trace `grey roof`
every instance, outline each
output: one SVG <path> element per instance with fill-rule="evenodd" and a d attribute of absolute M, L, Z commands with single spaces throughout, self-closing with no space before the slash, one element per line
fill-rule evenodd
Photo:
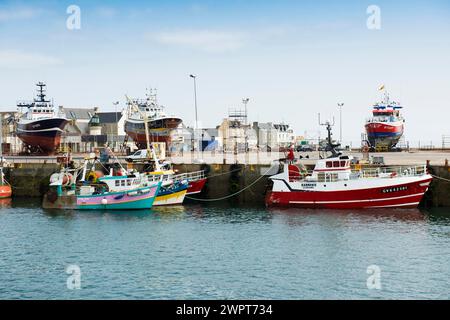
<path fill-rule="evenodd" d="M 219 130 L 215 128 L 205 128 L 207 129 L 203 129 L 203 133 L 206 134 L 211 137 L 217 137 L 219 134 Z"/>
<path fill-rule="evenodd" d="M 71 120 L 90 120 L 92 116 L 93 116 L 95 112 L 95 108 L 86 108 L 88 109 L 80 108 L 65 108 L 64 106 L 63 110 L 66 115 L 67 118 Z"/>
<path fill-rule="evenodd" d="M 102 113 L 97 113 L 98 116 L 100 121 L 100 124 L 115 123 L 117 123 L 122 117 L 122 113 L 120 112 L 100 112 Z"/>
<path fill-rule="evenodd" d="M 285 131 L 289 129 L 289 125 L 287 124 L 283 124 L 283 123 L 281 124 L 274 124 L 274 127 L 278 130 Z"/>
<path fill-rule="evenodd" d="M 269 130 L 274 129 L 274 128 L 273 124 L 269 122 L 270 123 L 256 123 L 258 128 L 261 129 Z"/>

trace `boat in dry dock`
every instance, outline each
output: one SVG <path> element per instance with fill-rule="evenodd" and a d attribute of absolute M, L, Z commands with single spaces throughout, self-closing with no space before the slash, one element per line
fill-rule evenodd
<path fill-rule="evenodd" d="M 352 170 L 352 156 L 343 155 L 335 150 L 340 144 L 333 144 L 331 138 L 331 126 L 328 122 L 327 126 L 328 134 L 328 149 L 333 154 L 328 158 L 318 160 L 312 173 L 308 174 L 300 171 L 298 166 L 289 161 L 282 163 L 282 171 L 270 177 L 273 184 L 272 189 L 266 194 L 266 206 L 275 206 L 315 208 L 349 209 L 360 208 L 414 208 L 419 205 L 432 180 L 432 176 L 428 174 L 426 166 L 400 167 L 373 167 L 366 169 Z"/>
<path fill-rule="evenodd" d="M 148 137 L 151 142 L 170 142 L 170 134 L 172 130 L 177 128 L 182 123 L 181 119 L 175 116 L 168 116 L 164 111 L 164 107 L 158 103 L 157 98 L 156 90 L 150 90 L 146 95 L 146 99 L 134 99 L 128 102 L 128 106 L 126 114 L 125 127 L 126 134 L 133 139 L 138 148 L 142 149 L 146 147 L 147 138 L 144 120 L 147 120 L 148 130 Z"/>
<path fill-rule="evenodd" d="M 403 107 L 397 102 L 391 100 L 389 94 L 385 89 L 383 85 L 380 89 L 384 91 L 384 97 L 382 101 L 377 103 L 373 106 L 372 115 L 366 122 L 365 127 L 367 135 L 367 139 L 370 147 L 374 150 L 382 150 L 384 149 L 388 151 L 396 147 L 404 131 L 404 123 L 405 121 L 400 112 Z"/>
<path fill-rule="evenodd" d="M 16 136 L 23 142 L 27 153 L 53 154 L 60 144 L 61 140 L 61 135 L 68 121 L 65 115 L 57 113 L 54 109 L 54 105 L 46 97 L 45 89 L 46 85 L 41 82 L 37 83 L 38 91 L 37 97 L 31 102 L 20 102 L 16 105 L 21 109 L 28 109 L 20 118 L 17 124 Z"/>

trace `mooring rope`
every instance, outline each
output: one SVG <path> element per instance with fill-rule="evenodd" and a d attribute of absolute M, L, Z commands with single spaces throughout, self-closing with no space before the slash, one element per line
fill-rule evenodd
<path fill-rule="evenodd" d="M 264 178 L 269 171 L 274 167 L 276 167 L 276 165 L 272 165 L 267 171 L 258 178 L 255 180 L 250 184 L 242 189 L 234 193 L 223 197 L 212 199 L 204 199 L 194 198 L 187 196 L 185 197 L 188 199 L 194 200 L 202 202 L 212 202 L 225 200 L 233 197 L 241 193 L 250 188 L 254 185 L 259 181 Z"/>
<path fill-rule="evenodd" d="M 445 178 L 430 174 L 433 178 L 439 179 L 447 182 L 450 182 L 450 180 Z"/>

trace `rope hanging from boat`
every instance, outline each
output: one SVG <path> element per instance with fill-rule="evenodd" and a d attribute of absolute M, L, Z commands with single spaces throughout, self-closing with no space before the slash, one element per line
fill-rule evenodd
<path fill-rule="evenodd" d="M 434 175 L 430 174 L 432 177 L 443 181 L 450 182 L 450 179 L 448 179 Z"/>
<path fill-rule="evenodd" d="M 267 171 L 258 178 L 252 182 L 252 183 L 240 190 L 236 192 L 226 196 L 214 199 L 203 199 L 195 198 L 187 196 L 185 198 L 202 202 L 212 202 L 225 200 L 233 197 L 240 194 L 241 193 L 252 187 L 254 185 L 259 181 L 264 178 L 269 171 L 274 167 L 277 167 L 273 165 L 267 170 Z"/>

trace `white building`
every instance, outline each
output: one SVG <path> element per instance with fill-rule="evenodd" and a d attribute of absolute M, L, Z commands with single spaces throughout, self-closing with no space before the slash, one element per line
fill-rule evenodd
<path fill-rule="evenodd" d="M 274 128 L 276 129 L 277 133 L 278 146 L 280 147 L 287 148 L 294 144 L 295 144 L 295 136 L 293 131 L 288 124 L 280 123 L 282 124 L 274 124 Z"/>

